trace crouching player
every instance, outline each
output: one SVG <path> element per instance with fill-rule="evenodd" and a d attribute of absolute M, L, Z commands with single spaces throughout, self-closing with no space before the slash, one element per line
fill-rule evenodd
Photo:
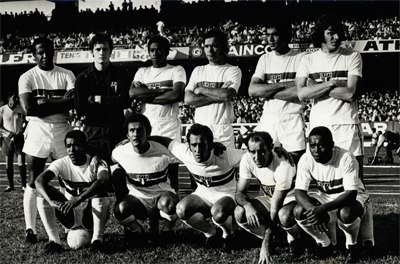
<path fill-rule="evenodd" d="M 114 206 L 114 216 L 118 223 L 122 224 L 125 228 L 125 239 L 129 247 L 144 246 L 143 227 L 136 219 L 143 220 L 150 219 L 150 227 L 149 232 L 152 238 L 156 238 L 159 232 L 158 221 L 160 216 L 168 221 L 173 222 L 177 219 L 175 208 L 179 200 L 178 196 L 170 184 L 168 176 L 168 166 L 172 163 L 176 163 L 177 161 L 166 147 L 156 142 L 149 140 L 152 127 L 147 117 L 141 114 L 133 114 L 127 118 L 125 125 L 129 141 L 124 141 L 115 148 L 112 153 L 112 157 L 113 161 L 119 164 L 112 166 L 112 182 L 116 196 L 116 202 Z"/>
<path fill-rule="evenodd" d="M 313 237 L 319 246 L 318 258 L 325 258 L 331 255 L 333 247 L 336 243 L 336 222 L 345 235 L 346 247 L 348 250 L 348 254 L 346 258 L 346 263 L 354 263 L 358 261 L 359 257 L 359 249 L 357 245 L 358 235 L 361 221 L 365 212 L 365 207 L 369 200 L 369 196 L 363 184 L 358 176 L 358 163 L 355 157 L 349 152 L 334 145 L 332 134 L 328 128 L 324 127 L 316 127 L 309 133 L 309 149 L 299 160 L 295 187 L 296 199 L 298 203 L 294 209 L 294 213 L 296 220 L 301 228 Z M 315 181 L 319 192 L 315 194 L 307 194 L 311 181 Z"/>
<path fill-rule="evenodd" d="M 271 244 L 274 231 L 279 224 L 287 231 L 287 237 L 290 247 L 292 258 L 300 257 L 304 251 L 304 247 L 300 239 L 301 237 L 300 229 L 295 220 L 292 212 L 295 205 L 294 184 L 296 169 L 287 158 L 276 153 L 273 149 L 272 137 L 266 132 L 255 132 L 247 137 L 246 144 L 249 151 L 243 155 L 240 165 L 240 174 L 237 187 L 236 200 L 238 204 L 235 210 L 235 217 L 239 226 L 263 240 L 260 255 L 259 263 L 269 263 L 273 261 L 271 256 L 273 249 Z M 250 184 L 250 180 L 254 175 L 260 182 L 263 195 L 251 199 L 247 193 Z"/>
<path fill-rule="evenodd" d="M 76 130 L 72 130 L 65 135 L 65 144 L 68 155 L 51 163 L 47 170 L 40 174 L 35 181 L 36 188 L 41 196 L 37 198 L 38 210 L 49 239 L 49 241 L 44 248 L 44 253 L 55 253 L 61 251 L 60 238 L 57 228 L 56 217 L 66 229 L 70 229 L 81 226 L 87 230 L 93 230 L 93 234 L 91 240 L 91 246 L 93 250 L 101 250 L 103 245 L 103 236 L 105 229 L 105 224 L 108 218 L 109 212 L 109 200 L 107 196 L 107 187 L 109 180 L 109 173 L 107 165 L 104 161 L 86 154 L 86 136 L 82 131 Z M 60 190 L 50 185 L 50 181 L 57 176 L 61 189 Z"/>
<path fill-rule="evenodd" d="M 217 151 L 213 141 L 214 137 L 210 128 L 200 124 L 193 124 L 188 131 L 186 137 L 188 144 L 176 142 L 164 137 L 154 137 L 154 140 L 160 141 L 163 145 L 167 146 L 173 155 L 183 162 L 198 185 L 193 193 L 183 198 L 177 205 L 176 209 L 178 217 L 188 226 L 201 232 L 206 236 L 206 246 L 214 247 L 222 245 L 225 249 L 230 249 L 233 245 L 234 240 L 232 222 L 233 215 L 236 204 L 235 200 L 236 180 L 236 168 L 239 164 L 242 154 L 242 150 L 228 148 L 224 151 L 225 147 L 220 144 Z M 210 216 L 217 228 L 207 220 Z"/>

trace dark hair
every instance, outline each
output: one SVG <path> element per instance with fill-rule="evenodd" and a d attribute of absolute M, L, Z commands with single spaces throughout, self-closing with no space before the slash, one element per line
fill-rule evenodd
<path fill-rule="evenodd" d="M 153 37 L 149 40 L 149 41 L 147 45 L 149 51 L 152 43 L 157 43 L 159 44 L 159 48 L 161 48 L 168 54 L 170 50 L 170 44 L 168 40 L 164 37 L 157 35 Z"/>
<path fill-rule="evenodd" d="M 313 128 L 309 134 L 309 139 L 312 136 L 316 136 L 318 135 L 322 137 L 325 140 L 330 143 L 333 143 L 333 139 L 331 131 L 326 127 L 322 126 L 318 126 L 318 127 Z"/>
<path fill-rule="evenodd" d="M 276 28 L 277 31 L 279 36 L 280 36 L 289 43 L 291 41 L 292 35 L 292 26 L 289 20 L 285 19 L 268 19 L 266 23 L 266 28 Z"/>
<path fill-rule="evenodd" d="M 41 44 L 49 48 L 54 52 L 54 46 L 53 41 L 47 38 L 43 37 L 35 38 L 32 44 L 30 49 L 33 55 L 34 54 L 36 53 L 36 45 Z"/>
<path fill-rule="evenodd" d="M 345 31 L 343 26 L 341 22 L 337 16 L 332 14 L 327 14 L 329 15 L 322 15 L 318 21 L 317 22 L 315 27 L 315 31 L 312 36 L 313 42 L 314 47 L 319 48 L 323 45 L 320 45 L 325 42 L 324 33 L 324 31 L 331 27 L 333 31 L 335 31 L 339 36 L 339 41 L 343 41 L 345 38 Z"/>
<path fill-rule="evenodd" d="M 250 140 L 254 141 L 255 142 L 260 142 L 261 140 L 264 141 L 265 144 L 268 150 L 271 150 L 273 146 L 273 142 L 272 138 L 269 133 L 262 131 L 255 131 L 257 132 L 250 133 L 246 138 L 245 144 L 247 148 L 249 148 L 248 144 Z"/>
<path fill-rule="evenodd" d="M 125 120 L 124 126 L 125 132 L 126 130 L 127 132 L 129 123 L 139 122 L 140 123 L 145 127 L 147 135 L 150 135 L 152 130 L 152 127 L 149 120 L 145 115 L 138 113 L 132 113 L 127 116 Z"/>
<path fill-rule="evenodd" d="M 107 43 L 109 44 L 110 51 L 114 50 L 113 49 L 113 42 L 109 35 L 102 33 L 97 33 L 99 34 L 95 34 L 91 39 L 89 43 L 89 49 L 92 50 L 96 44 L 100 44 Z"/>
<path fill-rule="evenodd" d="M 186 137 L 187 142 L 190 144 L 190 136 L 193 135 L 200 136 L 198 135 L 203 135 L 210 146 L 213 144 L 213 139 L 214 137 L 212 132 L 210 128 L 207 126 L 196 123 L 189 128 Z"/>
<path fill-rule="evenodd" d="M 71 138 L 75 140 L 75 143 L 78 143 L 78 145 L 87 147 L 86 146 L 87 144 L 87 139 L 85 134 L 83 131 L 79 130 L 70 130 L 66 135 L 64 140 L 64 144 L 66 144 L 66 140 L 67 138 Z"/>
<path fill-rule="evenodd" d="M 226 34 L 219 30 L 213 29 L 207 32 L 206 32 L 203 38 L 203 41 L 205 41 L 205 39 L 212 38 L 217 38 L 219 41 L 221 45 L 222 50 L 225 55 L 229 53 L 228 40 Z"/>

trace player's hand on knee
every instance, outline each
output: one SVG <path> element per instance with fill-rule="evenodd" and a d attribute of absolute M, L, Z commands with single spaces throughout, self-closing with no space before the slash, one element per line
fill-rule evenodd
<path fill-rule="evenodd" d="M 80 203 L 79 197 L 72 197 L 71 199 L 61 204 L 60 203 L 59 210 L 65 215 L 67 215 L 70 211 L 71 210 L 75 207 L 79 205 Z"/>
<path fill-rule="evenodd" d="M 247 206 L 245 209 L 246 217 L 248 224 L 255 227 L 259 227 L 261 226 L 260 222 L 260 218 L 258 214 L 258 213 L 253 206 Z"/>

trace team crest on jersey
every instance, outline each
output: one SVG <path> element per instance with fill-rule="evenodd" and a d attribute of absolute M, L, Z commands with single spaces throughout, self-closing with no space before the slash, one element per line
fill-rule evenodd
<path fill-rule="evenodd" d="M 323 82 L 327 82 L 328 81 L 333 77 L 333 73 L 331 72 L 321 72 L 320 74 L 319 72 L 319 77 Z"/>
<path fill-rule="evenodd" d="M 198 176 L 199 180 L 203 182 L 206 187 L 209 188 L 212 182 L 212 177 L 200 176 Z"/>
<path fill-rule="evenodd" d="M 148 83 L 147 85 L 149 89 L 159 89 L 161 87 L 161 83 L 159 82 L 156 82 L 152 83 Z"/>
<path fill-rule="evenodd" d="M 110 84 L 111 87 L 115 94 L 116 92 L 117 94 L 118 86 L 118 82 L 114 81 L 113 80 Z"/>
<path fill-rule="evenodd" d="M 265 195 L 270 196 L 268 197 L 272 197 L 273 194 L 275 190 L 275 186 L 273 186 L 261 185 L 261 188 Z"/>
<path fill-rule="evenodd" d="M 221 88 L 223 86 L 223 82 L 213 82 L 203 81 L 198 83 L 197 82 L 197 87 L 216 88 Z"/>
<path fill-rule="evenodd" d="M 268 77 L 268 81 L 272 83 L 279 83 L 282 78 L 283 78 L 282 74 L 269 74 Z"/>
<path fill-rule="evenodd" d="M 324 182 L 318 181 L 317 184 L 318 189 L 322 190 L 324 192 L 329 192 L 327 191 L 331 190 L 332 186 L 331 182 Z"/>

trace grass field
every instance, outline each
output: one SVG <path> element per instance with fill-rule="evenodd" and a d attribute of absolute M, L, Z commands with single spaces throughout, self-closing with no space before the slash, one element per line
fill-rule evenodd
<path fill-rule="evenodd" d="M 171 240 L 160 246 L 153 245 L 138 249 L 125 249 L 123 245 L 123 230 L 111 217 L 108 222 L 105 237 L 106 253 L 92 253 L 89 249 L 69 250 L 64 237 L 62 241 L 65 252 L 55 255 L 43 255 L 41 250 L 48 238 L 38 216 L 38 243 L 30 246 L 24 243 L 24 222 L 22 206 L 23 192 L 13 192 L 11 193 L 0 193 L 0 235 L 0 263 L 191 263 L 257 263 L 260 245 L 261 241 L 238 229 L 235 232 L 238 248 L 228 252 L 224 252 L 220 249 L 204 248 L 202 244 L 202 236 L 185 227 L 181 222 L 177 226 L 178 233 L 175 239 Z M 391 197 L 373 196 L 376 245 L 376 258 L 372 260 L 363 260 L 359 263 L 400 263 L 399 244 L 399 224 L 400 202 L 397 196 Z M 315 260 L 307 253 L 304 258 L 296 263 L 340 263 L 344 261 L 343 246 L 335 251 L 335 256 L 322 262 Z M 274 257 L 275 263 L 288 263 L 288 248 L 281 234 L 277 239 L 277 253 Z M 344 244 L 343 237 L 338 230 L 339 243 Z M 60 225 L 60 233 L 64 232 Z"/>

